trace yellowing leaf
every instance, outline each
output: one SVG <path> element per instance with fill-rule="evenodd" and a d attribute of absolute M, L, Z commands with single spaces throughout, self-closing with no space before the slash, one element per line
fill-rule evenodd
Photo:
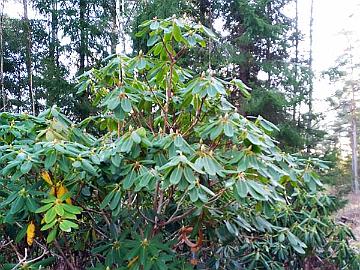
<path fill-rule="evenodd" d="M 55 197 L 56 193 L 56 188 L 53 186 L 52 186 L 49 194 L 52 195 L 54 195 Z"/>
<path fill-rule="evenodd" d="M 57 198 L 59 198 L 68 192 L 67 188 L 65 186 L 61 185 L 60 185 L 57 190 L 57 195 L 56 193 Z"/>
<path fill-rule="evenodd" d="M 127 267 L 130 268 L 139 258 L 139 256 L 135 256 L 137 257 L 132 258 L 128 263 Z"/>
<path fill-rule="evenodd" d="M 33 241 L 35 237 L 35 226 L 33 222 L 34 221 L 31 221 L 28 226 L 27 229 L 27 243 L 30 247 L 33 243 Z"/>
<path fill-rule="evenodd" d="M 72 203 L 71 198 L 67 198 L 65 201 L 67 202 L 65 203 L 72 205 Z"/>
<path fill-rule="evenodd" d="M 64 194 L 68 193 L 68 189 L 63 185 L 62 186 L 61 184 L 57 190 L 57 195 L 56 193 L 57 198 L 61 198 Z M 71 199 L 72 198 L 68 198 L 65 201 L 67 202 L 65 203 L 72 204 Z"/>
<path fill-rule="evenodd" d="M 48 184 L 52 186 L 53 184 L 50 176 L 48 172 L 47 171 L 43 171 L 41 174 L 42 177 L 44 181 L 48 183 Z"/>

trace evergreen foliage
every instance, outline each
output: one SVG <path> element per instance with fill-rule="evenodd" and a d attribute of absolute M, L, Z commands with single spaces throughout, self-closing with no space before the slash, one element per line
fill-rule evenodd
<path fill-rule="evenodd" d="M 74 89 L 75 77 L 101 65 L 101 61 L 114 51 L 117 43 L 131 51 L 130 56 L 138 54 L 142 50 L 145 54 L 148 49 L 145 38 L 136 36 L 141 22 L 155 17 L 163 19 L 176 14 L 180 17 L 185 16 L 194 21 L 199 21 L 210 29 L 220 32 L 216 40 L 210 40 L 209 47 L 188 53 L 179 61 L 198 73 L 208 68 L 219 71 L 219 78 L 236 78 L 241 80 L 255 91 L 249 106 L 247 101 L 239 91 L 232 91 L 230 101 L 237 107 L 240 114 L 254 116 L 260 113 L 265 118 L 281 124 L 286 127 L 277 139 L 293 137 L 293 140 L 282 141 L 281 148 L 302 151 L 307 143 L 313 150 L 322 136 L 321 132 L 317 132 L 317 125 L 308 130 L 306 124 L 310 115 L 300 113 L 300 108 L 309 102 L 308 97 L 309 81 L 312 77 L 307 65 L 307 58 L 297 52 L 295 57 L 294 50 L 298 50 L 297 44 L 302 41 L 302 35 L 296 27 L 296 20 L 285 14 L 284 10 L 296 0 L 254 1 L 232 0 L 211 1 L 207 0 L 185 1 L 173 1 L 155 0 L 145 1 L 123 0 L 118 6 L 116 0 L 105 1 L 33 0 L 29 2 L 35 11 L 40 13 L 40 17 L 32 20 L 31 24 L 33 52 L 32 59 L 34 67 L 34 82 L 37 104 L 37 111 L 42 111 L 45 107 L 56 105 L 64 108 L 66 114 L 73 119 L 82 119 L 97 113 L 95 108 L 85 101 L 89 93 L 84 92 L 84 98 L 77 98 Z M 15 82 L 5 86 L 6 96 L 9 101 L 6 110 L 16 112 L 31 112 L 27 99 L 26 69 L 20 77 L 14 70 L 9 70 L 5 75 L 6 79 Z M 4 40 L 10 44 L 23 40 L 22 44 L 12 49 L 18 52 L 25 49 L 25 37 L 21 20 L 11 19 L 18 27 L 5 23 L 3 30 L 17 34 L 5 36 Z M 25 58 L 8 58 L 10 66 L 25 66 Z M 250 104 L 266 104 L 263 108 L 255 107 Z M 317 116 L 310 114 L 315 124 Z M 277 108 L 274 110 L 265 110 L 265 107 Z M 268 78 L 260 78 L 259 74 L 264 74 Z M 121 28 L 119 21 L 123 24 Z"/>
<path fill-rule="evenodd" d="M 90 99 L 102 112 L 78 122 L 72 122 L 54 107 L 46 110 L 36 117 L 25 114 L 2 113 L 0 118 L 1 154 L 0 160 L 2 177 L 0 181 L 0 242 L 6 243 L 0 257 L 1 269 L 39 269 L 40 265 L 52 269 L 65 264 L 70 269 L 195 269 L 299 269 L 310 266 L 314 268 L 321 262 L 342 269 L 359 269 L 359 259 L 347 243 L 352 236 L 350 229 L 332 220 L 331 213 L 335 208 L 332 198 L 322 193 L 320 180 L 314 169 L 327 167 L 318 159 L 303 159 L 281 151 L 270 134 L 278 128 L 260 116 L 251 121 L 238 113 L 236 108 L 228 100 L 235 88 L 247 97 L 249 89 L 238 77 L 223 81 L 215 72 L 203 72 L 198 74 L 179 64 L 179 59 L 187 52 L 206 45 L 206 40 L 214 37 L 212 31 L 201 24 L 196 24 L 173 17 L 164 20 L 154 19 L 141 24 L 141 35 L 146 36 L 149 49 L 146 54 L 141 51 L 133 57 L 119 55 L 110 57 L 106 65 L 88 72 L 80 78 L 78 93 L 87 92 Z M 27 258 L 17 257 L 14 248 L 21 253 L 27 248 Z"/>

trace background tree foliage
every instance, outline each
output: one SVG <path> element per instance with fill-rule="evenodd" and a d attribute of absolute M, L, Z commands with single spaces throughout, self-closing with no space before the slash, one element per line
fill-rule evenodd
<path fill-rule="evenodd" d="M 38 18 L 31 20 L 32 44 L 34 48 L 43 48 L 32 51 L 34 86 L 40 112 L 46 106 L 57 105 L 65 109 L 67 115 L 74 119 L 83 119 L 92 114 L 96 114 L 96 108 L 82 99 L 76 97 L 74 87 L 75 77 L 100 65 L 101 59 L 114 52 L 117 43 L 131 51 L 130 56 L 136 55 L 140 50 L 147 52 L 146 38 L 135 36 L 142 21 L 154 18 L 166 18 L 176 14 L 180 17 L 184 15 L 194 21 L 199 21 L 210 29 L 221 32 L 216 40 L 210 41 L 209 46 L 187 54 L 180 62 L 196 71 L 201 71 L 209 68 L 222 71 L 219 77 L 223 79 L 233 77 L 241 80 L 252 88 L 252 99 L 248 101 L 242 97 L 239 91 L 233 91 L 230 99 L 242 115 L 260 115 L 280 126 L 281 133 L 274 134 L 281 142 L 281 148 L 293 151 L 303 150 L 306 144 L 310 143 L 313 150 L 316 146 L 319 139 L 324 135 L 320 132 L 314 132 L 317 128 L 316 123 L 310 130 L 306 127 L 308 115 L 300 112 L 300 107 L 309 102 L 308 96 L 310 73 L 307 56 L 302 54 L 298 48 L 303 36 L 299 31 L 297 25 L 298 18 L 291 18 L 284 13 L 285 8 L 296 3 L 296 0 L 266 0 L 256 1 L 228 0 L 214 1 L 206 0 L 184 1 L 165 1 L 161 0 L 139 1 L 126 0 L 122 1 L 101 1 L 33 0 L 29 2 L 33 10 L 41 14 Z M 4 111 L 31 111 L 27 101 L 28 93 L 25 82 L 27 74 L 24 68 L 21 81 L 16 71 L 5 66 L 5 81 L 19 80 L 14 84 L 5 84 L 5 97 L 7 101 Z M 5 18 L 4 31 L 18 34 L 5 36 L 5 46 L 16 43 L 19 36 L 25 40 L 24 26 L 20 20 Z M 25 57 L 14 59 L 10 56 L 11 52 L 6 49 L 4 57 L 11 66 L 25 65 Z M 12 55 L 25 53 L 25 41 L 19 46 L 14 46 Z M 19 31 L 13 31 L 14 26 L 6 21 L 18 23 Z M 266 80 L 258 75 L 267 75 Z"/>
<path fill-rule="evenodd" d="M 210 70 L 198 73 L 182 65 L 181 58 L 195 48 L 206 48 L 206 40 L 216 38 L 211 30 L 201 24 L 196 24 L 173 17 L 163 20 L 155 19 L 144 22 L 139 35 L 147 36 L 147 53 L 140 51 L 133 58 L 122 55 L 108 57 L 105 65 L 83 74 L 78 85 L 78 94 L 87 93 L 88 100 L 101 111 L 79 122 L 72 122 L 55 107 L 46 110 L 36 117 L 25 114 L 2 113 L 0 118 L 1 154 L 0 224 L 2 252 L 0 258 L 1 269 L 37 269 L 41 266 L 56 269 L 65 266 L 70 269 L 202 269 L 313 269 L 320 264 L 343 269 L 359 269 L 359 259 L 347 242 L 353 236 L 348 228 L 334 222 L 330 214 L 336 208 L 333 199 L 322 193 L 320 180 L 314 169 L 327 167 L 317 159 L 303 159 L 281 151 L 271 136 L 277 127 L 260 116 L 250 120 L 238 113 L 238 109 L 228 101 L 237 89 L 245 99 L 250 89 L 239 78 L 221 79 L 221 73 Z"/>

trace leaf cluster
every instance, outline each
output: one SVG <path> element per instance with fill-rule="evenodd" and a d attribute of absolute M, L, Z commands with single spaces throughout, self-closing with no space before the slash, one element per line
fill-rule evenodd
<path fill-rule="evenodd" d="M 36 229 L 32 257 L 45 245 L 52 251 L 47 259 L 61 257 L 57 252 L 64 249 L 71 259 L 68 263 L 79 269 L 192 269 L 196 266 L 201 269 L 300 269 L 308 258 L 319 258 L 343 269 L 359 269 L 358 258 L 348 244 L 352 234 L 347 228 L 334 222 L 330 215 L 334 207 L 332 199 L 321 192 L 321 181 L 313 168 L 326 167 L 317 159 L 305 160 L 281 151 L 270 134 L 278 129 L 275 125 L 261 117 L 250 120 L 239 114 L 226 97 L 237 88 L 247 97 L 249 88 L 238 79 L 226 81 L 216 77 L 215 73 L 196 74 L 177 64 L 182 55 L 198 46 L 206 46 L 205 39 L 215 37 L 207 27 L 174 17 L 163 20 L 154 19 L 144 23 L 140 35 L 148 35 L 149 53 L 140 53 L 132 58 L 120 55 L 110 57 L 106 66 L 88 72 L 79 79 L 79 93 L 87 91 L 92 102 L 102 108 L 102 114 L 90 117 L 79 123 L 73 123 L 53 106 L 36 117 L 3 113 L 0 118 L 1 179 L 0 230 L 15 240 L 19 249 L 24 248 L 23 240 L 28 223 L 35 224 Z M 16 265 L 17 259 L 11 250 L 5 249 L 4 261 Z"/>

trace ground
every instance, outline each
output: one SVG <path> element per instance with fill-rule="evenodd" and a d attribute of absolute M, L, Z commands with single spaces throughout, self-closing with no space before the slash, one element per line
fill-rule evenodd
<path fill-rule="evenodd" d="M 359 250 L 360 250 L 360 194 L 349 193 L 345 198 L 347 200 L 347 204 L 341 209 L 336 213 L 336 219 L 350 226 L 355 236 L 356 240 L 351 240 L 351 245 Z"/>

